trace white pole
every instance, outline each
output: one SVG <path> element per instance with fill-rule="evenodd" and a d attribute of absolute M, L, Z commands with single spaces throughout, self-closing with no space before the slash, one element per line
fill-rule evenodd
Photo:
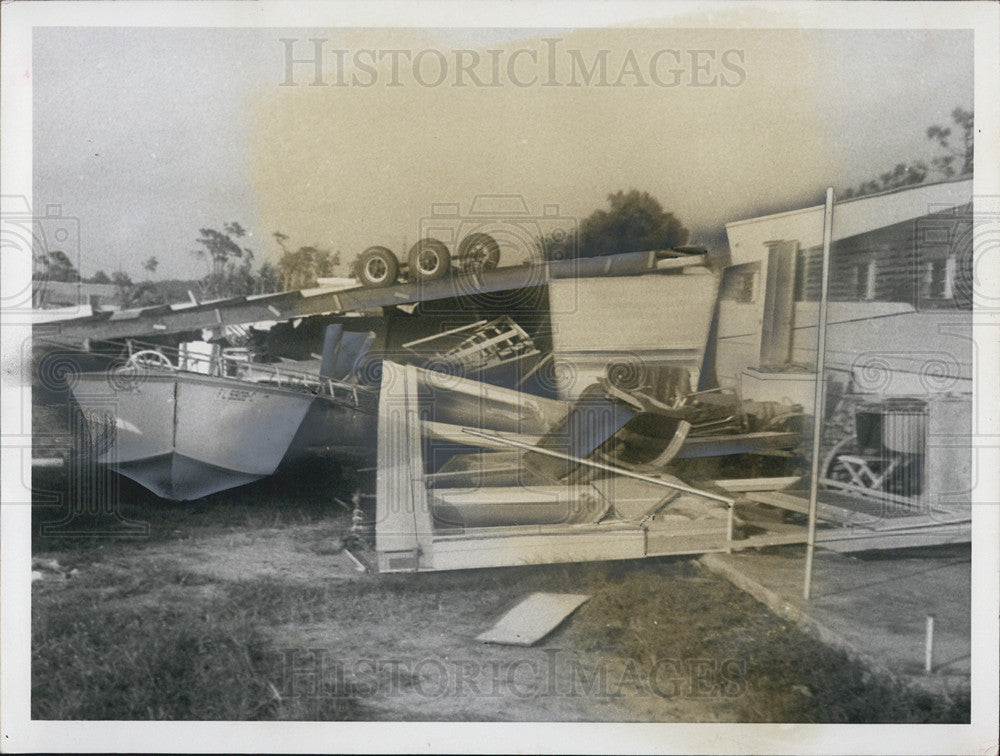
<path fill-rule="evenodd" d="M 926 621 L 925 656 L 925 672 L 929 674 L 933 671 L 933 651 L 934 623 L 935 619 L 933 615 L 927 615 Z"/>
<path fill-rule="evenodd" d="M 832 239 L 833 206 L 834 200 L 833 187 L 828 187 L 826 194 L 822 256 L 822 269 L 818 324 L 817 356 L 813 414 L 813 433 L 806 554 L 804 588 L 803 593 L 805 600 L 810 598 L 812 568 L 815 545 L 821 436 L 821 424 L 824 412 L 825 382 L 825 358 L 830 256 L 830 248 Z"/>

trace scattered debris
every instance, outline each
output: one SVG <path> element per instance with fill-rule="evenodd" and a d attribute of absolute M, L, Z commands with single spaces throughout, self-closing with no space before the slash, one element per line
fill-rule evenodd
<path fill-rule="evenodd" d="M 406 572 L 635 558 L 729 550 L 732 546 L 733 514 L 731 497 L 684 485 L 676 478 L 640 474 L 589 457 L 633 416 L 598 396 L 582 396 L 574 403 L 556 401 L 466 379 L 386 361 L 380 404 L 375 544 L 380 572 Z"/>
<path fill-rule="evenodd" d="M 47 580 L 66 580 L 78 576 L 81 572 L 76 568 L 68 568 L 63 566 L 55 559 L 45 559 L 36 557 L 32 559 L 32 582 Z"/>
<path fill-rule="evenodd" d="M 428 366 L 446 372 L 483 379 L 495 369 L 513 362 L 521 362 L 542 355 L 534 341 L 523 328 L 507 314 L 490 321 L 482 320 L 437 334 L 403 344 L 404 349 L 419 354 L 413 349 L 419 345 L 424 351 L 428 347 L 436 347 L 437 355 L 428 361 Z"/>
<path fill-rule="evenodd" d="M 561 594 L 537 592 L 529 595 L 506 613 L 493 627 L 476 637 L 480 642 L 509 645 L 532 646 L 550 633 L 581 605 L 588 600 L 591 596 L 578 594 Z"/>

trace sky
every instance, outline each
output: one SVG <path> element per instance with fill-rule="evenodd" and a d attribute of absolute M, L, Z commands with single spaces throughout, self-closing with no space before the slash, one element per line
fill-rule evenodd
<path fill-rule="evenodd" d="M 519 29 L 310 29 L 35 28 L 33 45 L 33 200 L 36 208 L 56 204 L 80 225 L 79 266 L 83 275 L 120 270 L 143 279 L 142 261 L 155 255 L 160 263 L 156 278 L 196 278 L 207 272 L 192 253 L 199 229 L 237 220 L 252 233 L 248 242 L 259 260 L 276 259 L 275 230 L 286 234 L 294 246 L 312 244 L 338 251 L 346 263 L 368 246 L 382 244 L 401 254 L 418 238 L 435 204 L 456 202 L 464 218 L 477 195 L 520 195 L 533 217 L 552 211 L 573 224 L 605 204 L 608 193 L 634 188 L 651 193 L 692 231 L 692 243 L 724 244 L 724 223 L 768 212 L 818 204 L 827 185 L 844 190 L 904 162 L 930 158 L 937 148 L 924 135 L 929 124 L 948 124 L 954 107 L 972 108 L 972 34 L 966 31 L 877 30 Z M 315 45 L 321 39 L 320 84 L 316 84 Z"/>

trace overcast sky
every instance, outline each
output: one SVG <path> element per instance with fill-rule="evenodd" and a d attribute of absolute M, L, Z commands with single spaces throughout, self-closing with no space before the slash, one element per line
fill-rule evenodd
<path fill-rule="evenodd" d="M 317 244 L 341 251 L 345 262 L 373 243 L 404 253 L 434 203 L 460 203 L 464 211 L 478 194 L 521 194 L 532 211 L 556 204 L 564 217 L 585 217 L 617 189 L 649 190 L 693 232 L 692 242 L 717 240 L 725 222 L 818 202 L 827 184 L 843 190 L 905 161 L 930 157 L 936 148 L 924 136 L 928 124 L 948 123 L 954 107 L 972 108 L 972 34 L 962 31 L 441 30 L 39 28 L 34 36 L 34 207 L 57 204 L 80 221 L 82 274 L 122 269 L 138 279 L 150 254 L 160 259 L 159 277 L 199 278 L 206 271 L 191 254 L 199 228 L 236 220 L 251 230 L 258 259 L 277 256 L 271 233 L 280 229 L 295 245 Z M 313 63 L 286 64 L 286 47 L 300 60 L 314 56 L 314 39 L 322 39 L 321 86 L 314 86 Z"/>

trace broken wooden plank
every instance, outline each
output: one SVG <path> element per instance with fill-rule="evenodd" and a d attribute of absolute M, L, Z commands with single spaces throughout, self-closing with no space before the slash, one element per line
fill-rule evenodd
<path fill-rule="evenodd" d="M 762 548 L 783 545 L 787 545 L 805 543 L 807 539 L 806 529 L 803 526 L 798 533 L 767 533 L 759 535 L 754 535 L 742 540 L 733 541 L 732 546 L 733 550 L 738 551 L 754 548 Z"/>
<path fill-rule="evenodd" d="M 439 529 L 434 538 L 435 547 L 440 544 L 451 542 L 470 542 L 478 539 L 486 541 L 506 536 L 533 536 L 537 535 L 566 536 L 592 535 L 606 533 L 619 533 L 642 534 L 642 530 L 633 523 L 610 519 L 606 519 L 599 523 L 548 524 L 526 525 L 488 526 L 459 530 Z"/>
<path fill-rule="evenodd" d="M 887 517 L 865 527 L 870 530 L 876 531 L 893 530 L 915 530 L 923 528 L 933 528 L 941 526 L 954 525 L 971 522 L 971 512 L 964 515 L 945 516 L 920 514 L 892 517 Z"/>
<path fill-rule="evenodd" d="M 477 636 L 478 641 L 490 643 L 523 646 L 532 646 L 558 627 L 569 615 L 591 597 L 587 595 L 577 594 L 559 594 L 538 592 L 531 594 L 506 613 L 493 627 Z"/>
<path fill-rule="evenodd" d="M 809 510 L 808 500 L 804 498 L 777 491 L 766 491 L 762 492 L 747 492 L 746 497 L 751 500 L 802 514 L 808 514 Z M 875 522 L 878 518 L 821 501 L 819 505 L 818 518 L 839 524 L 848 523 L 859 523 L 863 521 Z"/>
<path fill-rule="evenodd" d="M 789 476 L 787 477 L 753 478 L 741 479 L 722 479 L 712 480 L 713 484 L 729 492 L 737 493 L 744 492 L 778 491 L 798 483 L 803 478 L 799 476 Z"/>
<path fill-rule="evenodd" d="M 819 534 L 818 543 L 824 548 L 844 553 L 849 552 L 923 547 L 959 543 L 967 543 L 971 541 L 971 522 L 910 529 L 852 532 L 848 535 L 832 532 Z"/>
<path fill-rule="evenodd" d="M 462 431 L 464 426 L 448 423 L 429 421 L 424 421 L 423 430 L 426 436 L 432 440 L 443 441 L 451 443 L 496 450 L 503 450 L 510 449 L 508 445 L 486 439 L 474 439 Z M 530 444 L 537 444 L 541 438 L 537 435 L 521 434 L 499 431 L 493 431 L 496 435 L 521 441 Z"/>
<path fill-rule="evenodd" d="M 728 551 L 730 542 L 727 538 L 726 525 L 725 521 L 720 520 L 712 527 L 702 527 L 694 532 L 675 532 L 668 530 L 648 532 L 646 550 L 647 556 L 665 556 Z"/>
<path fill-rule="evenodd" d="M 733 455 L 770 450 L 792 448 L 802 441 L 799 433 L 765 431 L 742 434 L 722 434 L 699 437 L 688 436 L 683 446 L 677 454 L 675 459 L 684 459 Z"/>

